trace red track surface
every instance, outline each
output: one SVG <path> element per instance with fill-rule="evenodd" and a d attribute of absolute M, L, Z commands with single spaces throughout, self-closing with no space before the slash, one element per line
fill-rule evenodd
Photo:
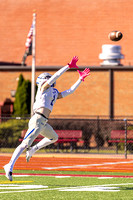
<path fill-rule="evenodd" d="M 23 156 L 20 157 L 15 164 L 14 169 L 21 170 L 35 170 L 62 171 L 81 171 L 100 172 L 127 172 L 132 173 L 133 171 L 133 160 L 131 159 L 111 158 L 97 158 L 97 156 L 92 158 L 80 156 L 75 156 L 75 157 L 70 155 L 66 156 L 62 154 L 61 156 L 49 156 L 44 154 L 44 155 L 35 156 L 31 159 L 29 163 L 26 163 L 25 157 Z M 11 156 L 0 155 L 0 169 L 3 169 L 3 166 L 9 162 Z"/>

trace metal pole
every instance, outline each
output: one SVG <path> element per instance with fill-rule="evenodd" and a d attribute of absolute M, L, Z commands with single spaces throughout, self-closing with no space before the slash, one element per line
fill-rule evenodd
<path fill-rule="evenodd" d="M 110 69 L 109 72 L 109 111 L 110 119 L 113 119 L 114 117 L 114 73 L 112 69 Z"/>
<path fill-rule="evenodd" d="M 124 119 L 125 123 L 125 159 L 127 159 L 127 119 Z"/>
<path fill-rule="evenodd" d="M 31 117 L 33 114 L 33 106 L 35 98 L 35 60 L 36 62 L 35 57 L 36 59 L 35 54 L 36 53 L 35 50 L 36 34 L 36 14 L 34 11 L 33 16 L 33 32 L 32 47 L 32 77 L 31 92 Z"/>
<path fill-rule="evenodd" d="M 99 135 L 99 115 L 97 118 L 97 139 Z M 97 145 L 97 149 L 99 153 L 99 149 L 100 145 L 98 140 Z"/>

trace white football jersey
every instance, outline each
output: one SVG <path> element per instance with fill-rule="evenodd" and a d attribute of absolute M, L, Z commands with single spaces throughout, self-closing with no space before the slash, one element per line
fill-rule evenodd
<path fill-rule="evenodd" d="M 48 108 L 51 112 L 53 108 L 53 106 L 55 103 L 57 99 L 59 91 L 58 93 L 58 90 L 53 87 L 50 87 L 42 93 L 39 87 L 36 95 L 36 97 L 35 102 L 33 106 L 33 110 L 34 112 L 38 109 L 42 107 Z"/>

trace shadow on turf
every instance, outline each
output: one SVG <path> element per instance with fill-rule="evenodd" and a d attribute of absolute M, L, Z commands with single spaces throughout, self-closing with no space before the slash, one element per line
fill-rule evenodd
<path fill-rule="evenodd" d="M 133 190 L 133 187 L 119 187 L 121 191 L 122 190 Z"/>

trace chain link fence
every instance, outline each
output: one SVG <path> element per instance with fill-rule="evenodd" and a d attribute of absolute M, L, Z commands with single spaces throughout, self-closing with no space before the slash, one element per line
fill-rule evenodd
<path fill-rule="evenodd" d="M 70 130 L 82 130 L 82 137 L 78 139 L 74 148 L 70 150 L 71 145 L 71 141 L 67 142 L 63 142 L 61 145 L 58 142 L 54 144 L 48 146 L 41 150 L 44 152 L 46 151 L 49 152 L 62 152 L 85 153 L 95 153 L 120 154 L 124 154 L 126 159 L 128 154 L 133 154 L 133 120 L 131 119 L 125 120 L 127 119 L 103 119 L 99 117 L 94 119 L 86 118 L 59 118 L 51 117 L 48 123 L 56 130 Z M 22 132 L 28 128 L 28 122 L 31 117 L 1 117 L 0 120 L 1 121 L 0 126 L 0 152 L 6 152 L 14 150 L 20 143 L 19 139 L 21 138 Z M 113 131 L 116 131 L 113 135 Z"/>

